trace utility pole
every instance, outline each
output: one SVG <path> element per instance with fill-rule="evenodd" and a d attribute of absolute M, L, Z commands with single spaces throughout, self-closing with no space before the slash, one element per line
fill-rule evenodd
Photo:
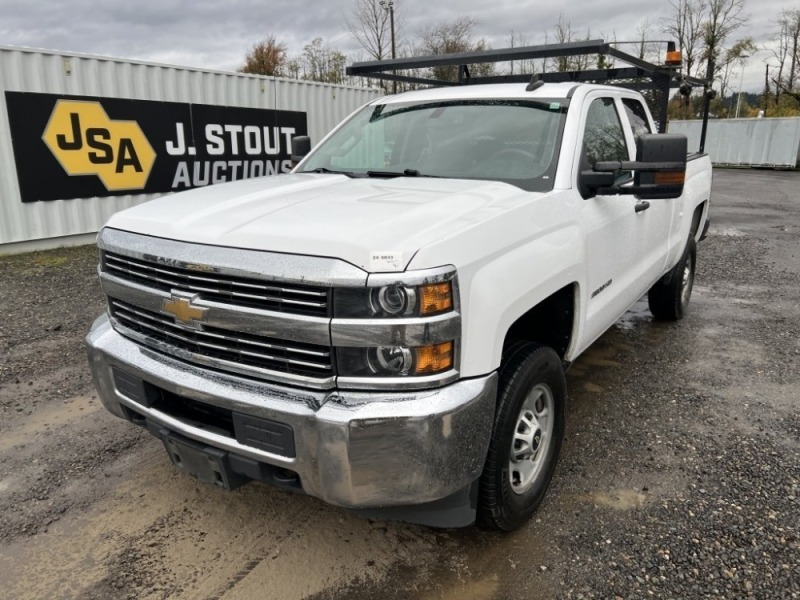
<path fill-rule="evenodd" d="M 391 54 L 392 60 L 396 58 L 395 26 L 394 21 L 394 4 L 393 0 L 380 0 L 379 5 L 389 13 L 390 19 L 391 41 Z M 393 79 L 393 93 L 397 94 L 397 81 Z M 397 73 L 393 71 L 393 75 Z"/>
<path fill-rule="evenodd" d="M 767 117 L 769 98 L 770 91 L 769 82 L 769 64 L 765 64 L 765 81 L 764 104 L 764 117 Z"/>

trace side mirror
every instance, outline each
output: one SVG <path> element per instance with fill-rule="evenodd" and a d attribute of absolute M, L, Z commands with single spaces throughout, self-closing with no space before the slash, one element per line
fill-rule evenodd
<path fill-rule="evenodd" d="M 292 148 L 291 160 L 292 162 L 292 167 L 296 166 L 311 150 L 311 139 L 307 136 L 296 136 L 291 140 Z"/>
<path fill-rule="evenodd" d="M 600 161 L 596 163 L 593 170 L 581 172 L 579 178 L 579 192 L 586 198 L 599 194 L 609 195 L 618 194 L 634 195 L 641 199 L 667 199 L 679 197 L 683 192 L 686 168 L 688 143 L 685 134 L 642 134 L 637 141 L 637 161 Z M 634 171 L 633 185 L 618 185 L 613 182 L 622 171 Z"/>
<path fill-rule="evenodd" d="M 643 134 L 638 138 L 636 162 L 644 165 L 640 168 L 635 170 L 634 187 L 644 189 L 636 195 L 642 199 L 666 199 L 679 197 L 683 192 L 685 176 L 688 144 L 686 136 L 681 134 Z M 672 167 L 662 169 L 661 166 L 669 163 Z"/>

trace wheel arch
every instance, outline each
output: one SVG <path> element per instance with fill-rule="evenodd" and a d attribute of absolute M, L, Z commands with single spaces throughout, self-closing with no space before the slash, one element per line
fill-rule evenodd
<path fill-rule="evenodd" d="M 533 306 L 516 319 L 508 328 L 505 334 L 503 345 L 504 350 L 515 341 L 522 340 L 536 343 L 552 348 L 563 361 L 569 350 L 575 338 L 578 309 L 578 283 L 574 282 L 557 290 Z"/>
<path fill-rule="evenodd" d="M 693 213 L 690 228 L 690 236 L 694 238 L 696 241 L 700 241 L 700 238 L 703 234 L 704 230 L 703 226 L 708 217 L 708 212 L 709 204 L 708 200 L 705 200 L 698 204 Z"/>

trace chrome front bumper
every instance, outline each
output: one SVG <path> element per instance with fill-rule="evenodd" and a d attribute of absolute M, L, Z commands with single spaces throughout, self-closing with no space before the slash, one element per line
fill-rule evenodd
<path fill-rule="evenodd" d="M 115 415 L 127 419 L 123 406 L 157 425 L 181 435 L 231 453 L 298 473 L 304 491 L 329 503 L 350 508 L 368 508 L 406 506 L 433 502 L 460 491 L 480 477 L 486 455 L 494 415 L 497 375 L 462 381 L 435 390 L 400 392 L 320 392 L 300 390 L 201 369 L 136 344 L 114 331 L 106 315 L 96 320 L 86 339 L 93 378 L 104 406 Z M 295 453 L 292 458 L 240 443 L 234 438 L 200 428 L 136 401 L 120 391 L 111 368 L 179 396 L 238 413 L 286 424 L 293 429 Z"/>

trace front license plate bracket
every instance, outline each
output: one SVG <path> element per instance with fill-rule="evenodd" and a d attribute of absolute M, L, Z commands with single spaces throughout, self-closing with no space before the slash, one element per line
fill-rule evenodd
<path fill-rule="evenodd" d="M 194 441 L 166 430 L 161 430 L 160 436 L 174 465 L 184 472 L 202 481 L 228 490 L 232 490 L 246 483 L 248 479 L 232 470 L 228 458 L 228 452 L 203 444 Z"/>

